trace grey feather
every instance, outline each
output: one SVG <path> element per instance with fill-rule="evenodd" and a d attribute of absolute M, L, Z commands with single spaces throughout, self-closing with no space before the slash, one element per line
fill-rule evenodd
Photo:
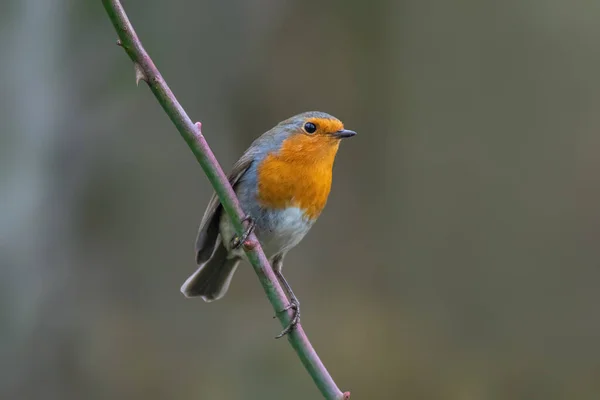
<path fill-rule="evenodd" d="M 192 274 L 181 287 L 181 292 L 188 298 L 201 296 L 205 301 L 210 302 L 218 299 L 224 296 L 228 289 L 234 274 L 241 259 L 238 257 L 228 258 L 228 252 L 220 242 L 212 257 Z"/>
<path fill-rule="evenodd" d="M 219 231 L 219 221 L 223 208 L 216 193 L 213 193 L 206 210 L 201 221 L 196 240 L 196 260 L 199 265 L 206 262 L 211 256 L 215 250 Z M 247 170 L 252 162 L 252 155 L 246 152 L 234 166 L 228 177 L 229 183 L 235 188 L 236 184 Z"/>

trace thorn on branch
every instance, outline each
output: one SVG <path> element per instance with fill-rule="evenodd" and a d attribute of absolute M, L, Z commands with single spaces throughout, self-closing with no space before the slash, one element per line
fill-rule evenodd
<path fill-rule="evenodd" d="M 197 134 L 198 136 L 202 136 L 202 123 L 200 122 L 196 122 L 195 125 L 197 129 Z"/>
<path fill-rule="evenodd" d="M 149 83 L 147 78 L 141 67 L 138 63 L 134 63 L 136 85 L 139 85 L 139 81 L 142 80 L 146 82 L 147 83 Z"/>
<path fill-rule="evenodd" d="M 346 400 L 350 399 L 350 397 L 351 393 L 348 391 L 343 394 L 343 399 Z"/>
<path fill-rule="evenodd" d="M 117 39 L 116 44 L 118 46 L 123 47 L 123 44 L 121 40 L 119 39 Z"/>

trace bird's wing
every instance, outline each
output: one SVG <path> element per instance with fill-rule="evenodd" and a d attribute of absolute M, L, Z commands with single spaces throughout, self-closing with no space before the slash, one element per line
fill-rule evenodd
<path fill-rule="evenodd" d="M 201 264 L 207 261 L 211 256 L 214 251 L 216 245 L 219 232 L 219 224 L 220 218 L 223 208 L 216 193 L 213 193 L 206 210 L 201 221 L 196 241 L 196 255 L 197 263 Z M 252 163 L 254 156 L 253 151 L 246 151 L 243 155 L 233 167 L 228 177 L 229 182 L 234 188 L 239 180 L 244 174 Z"/>

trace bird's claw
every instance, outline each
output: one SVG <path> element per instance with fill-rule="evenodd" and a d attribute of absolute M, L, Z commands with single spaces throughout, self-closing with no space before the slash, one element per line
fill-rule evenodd
<path fill-rule="evenodd" d="M 300 302 L 296 299 L 292 299 L 288 305 L 283 309 L 279 311 L 279 313 L 288 311 L 289 309 L 293 310 L 293 316 L 290 322 L 284 330 L 280 334 L 275 337 L 275 339 L 279 339 L 292 331 L 300 321 Z"/>
<path fill-rule="evenodd" d="M 247 226 L 241 236 L 236 235 L 232 238 L 231 243 L 231 249 L 238 249 L 243 245 L 254 230 L 255 226 L 255 222 L 253 218 L 249 215 L 248 215 L 242 219 L 242 225 L 247 221 Z"/>

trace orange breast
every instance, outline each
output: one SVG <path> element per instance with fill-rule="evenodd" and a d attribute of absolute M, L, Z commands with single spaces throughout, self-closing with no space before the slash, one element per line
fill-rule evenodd
<path fill-rule="evenodd" d="M 258 166 L 258 201 L 262 206 L 279 209 L 290 207 L 299 207 L 309 219 L 317 218 L 325 206 L 331 186 L 333 164 L 339 145 L 339 140 L 331 138 L 298 134 L 292 136 L 284 141 L 279 152 L 269 154 Z"/>

